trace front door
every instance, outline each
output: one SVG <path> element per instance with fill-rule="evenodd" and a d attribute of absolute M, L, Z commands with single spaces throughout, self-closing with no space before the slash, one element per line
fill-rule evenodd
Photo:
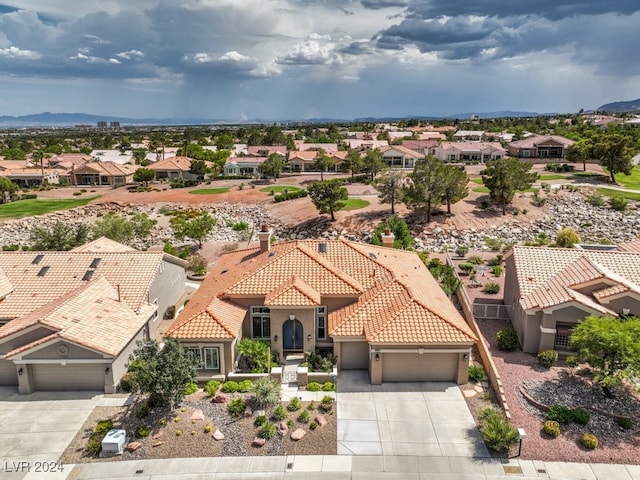
<path fill-rule="evenodd" d="M 303 327 L 300 321 L 296 319 L 288 319 L 283 325 L 283 329 L 282 333 L 283 339 L 283 350 L 303 350 Z"/>

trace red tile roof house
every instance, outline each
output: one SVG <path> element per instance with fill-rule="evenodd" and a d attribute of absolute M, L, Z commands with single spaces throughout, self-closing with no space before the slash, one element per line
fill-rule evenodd
<path fill-rule="evenodd" d="M 190 173 L 191 163 L 191 159 L 183 156 L 175 156 L 158 161 L 146 167 L 156 172 L 156 180 L 171 180 L 180 178 L 184 178 L 186 180 L 197 180 L 197 175 Z"/>
<path fill-rule="evenodd" d="M 20 393 L 26 394 L 39 390 L 96 390 L 113 393 L 127 368 L 129 357 L 139 340 L 158 337 L 162 317 L 183 298 L 185 287 L 185 262 L 162 252 L 141 252 L 102 238 L 73 251 L 55 252 L 0 252 L 0 386 L 17 386 Z"/>
<path fill-rule="evenodd" d="M 225 175 L 254 176 L 258 175 L 258 167 L 267 160 L 268 157 L 260 156 L 235 156 L 227 159 L 223 169 Z"/>
<path fill-rule="evenodd" d="M 92 162 L 73 168 L 70 174 L 70 180 L 73 185 L 82 185 L 107 186 L 124 185 L 133 181 L 133 177 L 136 167 L 132 165 L 120 165 L 108 162 Z"/>
<path fill-rule="evenodd" d="M 379 148 L 379 150 L 382 154 L 382 159 L 389 167 L 394 168 L 413 169 L 417 160 L 425 157 L 423 155 L 409 148 L 399 145 L 390 145 L 388 146 Z"/>
<path fill-rule="evenodd" d="M 564 157 L 569 147 L 576 142 L 558 135 L 548 135 L 544 136 L 534 135 L 527 138 L 509 143 L 508 148 L 509 155 L 521 158 L 541 158 L 560 159 Z"/>
<path fill-rule="evenodd" d="M 440 160 L 444 161 L 459 162 L 479 162 L 484 163 L 487 161 L 503 158 L 507 153 L 500 143 L 494 142 L 442 142 L 435 150 L 434 156 Z"/>
<path fill-rule="evenodd" d="M 464 384 L 467 380 L 470 349 L 477 339 L 464 320 L 433 278 L 416 253 L 341 240 L 311 240 L 270 243 L 271 231 L 260 231 L 260 246 L 224 254 L 185 308 L 167 331 L 166 335 L 176 338 L 202 360 L 203 368 L 197 373 L 200 381 L 224 377 L 235 370 L 236 344 L 242 337 L 268 341 L 282 362 L 288 354 L 321 349 L 331 351 L 338 357 L 338 370 L 368 369 L 372 385 L 392 381 L 451 381 Z"/>
<path fill-rule="evenodd" d="M 608 251 L 574 248 L 559 248 L 515 246 L 505 256 L 505 277 L 504 300 L 524 352 L 535 353 L 549 349 L 569 351 L 569 338 L 572 328 L 588 315 L 616 317 L 620 314 L 640 314 L 640 246 L 637 241 L 618 246 L 618 251 Z"/>
<path fill-rule="evenodd" d="M 292 172 L 313 172 L 318 170 L 314 165 L 319 151 L 313 150 L 307 150 L 305 151 L 290 151 L 288 159 L 289 167 Z M 343 151 L 327 151 L 324 153 L 334 161 L 333 167 L 329 168 L 328 171 L 333 172 L 338 171 L 341 163 L 346 159 L 347 152 Z"/>

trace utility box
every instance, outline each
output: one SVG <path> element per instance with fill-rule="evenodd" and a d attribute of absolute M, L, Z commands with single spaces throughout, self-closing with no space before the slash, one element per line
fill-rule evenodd
<path fill-rule="evenodd" d="M 104 438 L 101 443 L 102 449 L 102 453 L 107 454 L 115 455 L 123 453 L 125 447 L 126 441 L 126 431 L 122 429 L 110 429 Z"/>

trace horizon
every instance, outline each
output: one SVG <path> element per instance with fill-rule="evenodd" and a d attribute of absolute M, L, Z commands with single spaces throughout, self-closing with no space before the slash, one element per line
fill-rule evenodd
<path fill-rule="evenodd" d="M 89 115 L 129 118 L 208 118 L 240 123 L 253 119 L 276 121 L 327 119 L 450 117 L 469 112 L 574 112 L 597 109 L 600 104 L 640 97 L 640 53 L 632 46 L 640 41 L 640 5 L 630 0 L 614 2 L 575 1 L 545 2 L 441 2 L 418 0 L 274 0 L 258 2 L 251 0 L 194 0 L 177 5 L 157 0 L 88 2 L 80 4 L 74 1 L 0 0 L 0 114 L 8 116 L 39 115 L 33 112 L 101 112 Z"/>

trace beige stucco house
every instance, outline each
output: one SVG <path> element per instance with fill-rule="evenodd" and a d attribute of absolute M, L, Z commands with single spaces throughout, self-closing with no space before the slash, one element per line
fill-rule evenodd
<path fill-rule="evenodd" d="M 338 370 L 367 369 L 373 384 L 392 381 L 451 381 L 462 383 L 467 382 L 468 356 L 476 337 L 415 253 L 391 248 L 338 240 L 311 240 L 270 243 L 270 231 L 261 231 L 259 247 L 223 254 L 184 310 L 167 331 L 167 336 L 176 338 L 200 359 L 203 367 L 198 374 L 199 381 L 224 376 L 235 370 L 236 344 L 241 337 L 265 340 L 282 361 L 291 353 L 321 350 L 338 356 Z"/>
<path fill-rule="evenodd" d="M 524 139 L 509 143 L 508 148 L 509 155 L 521 158 L 528 158 L 559 159 L 564 158 L 569 147 L 575 143 L 574 141 L 558 135 L 533 135 Z"/>
<path fill-rule="evenodd" d="M 564 351 L 570 350 L 569 339 L 572 328 L 589 315 L 616 317 L 621 314 L 640 314 L 640 249 L 635 242 L 621 245 L 615 250 L 608 251 L 574 248 L 560 248 L 515 246 L 505 256 L 505 278 L 504 301 L 524 351 L 534 353 L 549 349 Z"/>
<path fill-rule="evenodd" d="M 83 246 L 76 251 L 54 252 L 0 252 L 0 386 L 17 386 L 20 393 L 30 393 L 37 390 L 100 390 L 111 394 L 126 371 L 128 360 L 138 341 L 158 337 L 160 323 L 164 314 L 183 298 L 185 287 L 185 261 L 161 252 L 141 252 L 103 238 Z"/>

